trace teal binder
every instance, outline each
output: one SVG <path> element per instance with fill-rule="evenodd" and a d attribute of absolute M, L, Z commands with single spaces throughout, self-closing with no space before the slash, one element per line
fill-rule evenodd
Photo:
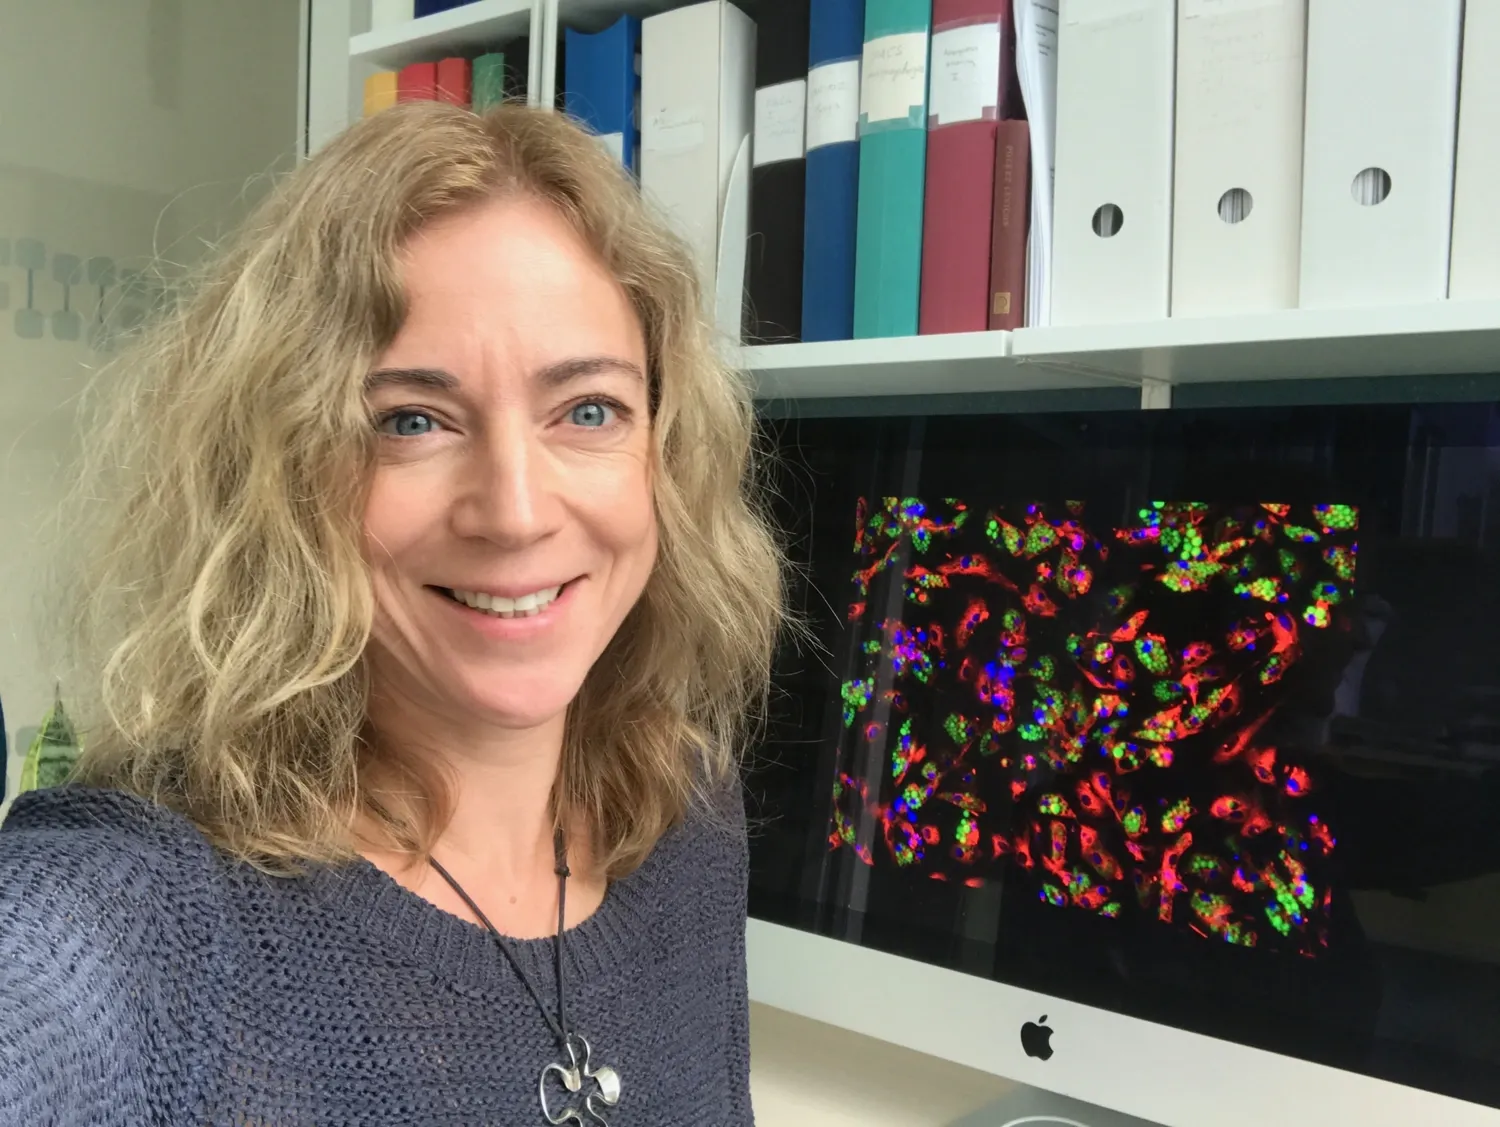
<path fill-rule="evenodd" d="M 916 335 L 918 330 L 927 126 L 927 76 L 932 0 L 866 0 L 860 124 L 860 155 L 854 301 L 854 337 L 862 338 Z"/>

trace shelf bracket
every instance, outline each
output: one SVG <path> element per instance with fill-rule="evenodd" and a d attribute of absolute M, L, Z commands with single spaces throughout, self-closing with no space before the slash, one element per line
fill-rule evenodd
<path fill-rule="evenodd" d="M 1141 400 L 1140 405 L 1142 410 L 1170 409 L 1172 405 L 1172 384 L 1166 381 L 1148 378 L 1142 378 L 1141 383 Z"/>

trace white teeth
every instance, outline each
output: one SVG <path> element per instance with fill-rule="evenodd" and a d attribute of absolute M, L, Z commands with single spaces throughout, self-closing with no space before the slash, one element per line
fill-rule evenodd
<path fill-rule="evenodd" d="M 514 599 L 482 593 L 453 589 L 451 593 L 455 599 L 472 608 L 503 618 L 528 617 L 538 614 L 556 599 L 561 587 L 551 587 L 527 594 Z"/>

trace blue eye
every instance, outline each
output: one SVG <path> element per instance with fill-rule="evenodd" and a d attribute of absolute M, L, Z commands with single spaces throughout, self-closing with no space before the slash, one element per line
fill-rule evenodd
<path fill-rule="evenodd" d="M 405 410 L 390 413 L 380 420 L 379 428 L 383 433 L 399 437 L 418 437 L 429 433 L 436 428 L 437 424 L 431 416 L 423 412 L 414 410 Z"/>
<path fill-rule="evenodd" d="M 576 425 L 589 428 L 597 428 L 607 425 L 613 410 L 603 403 L 594 401 L 579 404 L 572 409 L 571 416 L 571 421 Z"/>

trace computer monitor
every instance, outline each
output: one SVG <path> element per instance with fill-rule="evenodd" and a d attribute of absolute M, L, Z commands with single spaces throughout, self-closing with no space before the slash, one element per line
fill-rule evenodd
<path fill-rule="evenodd" d="M 753 998 L 1173 1127 L 1251 1127 L 1288 1122 L 1386 1127 L 1500 1125 L 1500 403 L 1020 414 L 771 418 L 776 506 L 795 564 L 792 602 L 802 624 L 779 654 L 770 719 L 751 760 L 751 977 Z"/>

